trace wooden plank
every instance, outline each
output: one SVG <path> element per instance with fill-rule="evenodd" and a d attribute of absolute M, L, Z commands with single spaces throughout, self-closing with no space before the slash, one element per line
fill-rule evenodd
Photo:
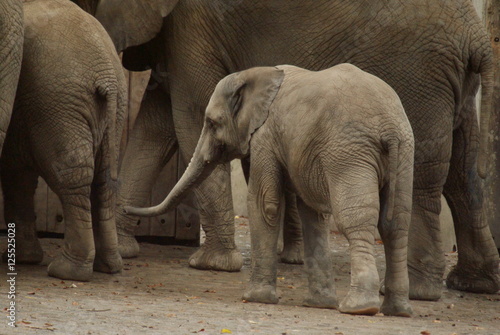
<path fill-rule="evenodd" d="M 65 224 L 62 206 L 57 195 L 53 191 L 48 188 L 47 197 L 47 216 L 46 231 L 53 233 L 64 233 L 64 226 Z"/>
<path fill-rule="evenodd" d="M 38 180 L 38 185 L 35 193 L 34 200 L 35 211 L 36 219 L 36 223 L 37 231 L 48 231 L 48 193 L 50 189 L 44 180 L 40 176 Z"/>

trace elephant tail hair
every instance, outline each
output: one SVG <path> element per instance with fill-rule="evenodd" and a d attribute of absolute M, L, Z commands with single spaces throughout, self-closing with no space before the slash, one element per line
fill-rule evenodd
<path fill-rule="evenodd" d="M 388 148 L 389 166 L 389 193 L 387 205 L 387 215 L 386 219 L 390 222 L 393 218 L 395 202 L 396 192 L 397 179 L 398 175 L 399 157 L 399 152 L 400 142 L 398 138 L 391 137 L 385 141 Z"/>
<path fill-rule="evenodd" d="M 105 99 L 106 103 L 106 108 L 105 112 L 106 114 L 107 126 L 105 134 L 105 138 L 109 142 L 107 143 L 109 152 L 110 164 L 109 168 L 110 170 L 110 176 L 113 181 L 117 181 L 118 169 L 118 163 L 117 159 L 118 147 L 118 143 L 119 139 L 116 138 L 116 122 L 118 110 L 118 96 L 117 89 L 112 88 L 108 85 L 104 86 L 99 85 L 97 89 L 99 95 Z"/>

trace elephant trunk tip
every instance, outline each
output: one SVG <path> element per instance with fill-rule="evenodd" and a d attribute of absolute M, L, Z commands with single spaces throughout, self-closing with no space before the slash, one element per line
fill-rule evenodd
<path fill-rule="evenodd" d="M 123 214 L 130 214 L 130 211 L 132 207 L 130 206 L 124 206 L 122 210 L 123 212 Z"/>
<path fill-rule="evenodd" d="M 143 208 L 128 206 L 124 206 L 123 209 L 123 213 L 127 215 L 133 215 L 143 217 L 152 217 L 157 216 L 163 214 L 171 208 L 173 207 L 159 205 L 153 207 L 147 208 Z"/>
<path fill-rule="evenodd" d="M 123 209 L 123 213 L 127 215 L 134 215 L 143 216 L 143 212 L 142 214 L 143 209 L 142 208 L 138 208 L 130 206 L 124 206 Z"/>

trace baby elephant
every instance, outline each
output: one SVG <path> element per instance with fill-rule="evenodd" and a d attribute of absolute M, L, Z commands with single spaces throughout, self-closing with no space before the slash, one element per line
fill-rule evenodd
<path fill-rule="evenodd" d="M 52 261 L 47 269 L 50 276 L 81 281 L 90 280 L 93 270 L 109 273 L 119 272 L 123 266 L 118 250 L 114 213 L 115 189 L 119 144 L 127 106 L 127 87 L 120 60 L 108 35 L 100 23 L 68 0 L 35 0 L 24 3 L 25 37 L 21 73 L 11 122 L 8 130 L 0 163 L 6 222 L 16 224 L 16 262 L 21 263 L 37 263 L 42 261 L 43 253 L 36 234 L 34 199 L 38 176 L 42 176 L 61 201 L 65 220 L 65 237 L 61 254 Z"/>
<path fill-rule="evenodd" d="M 262 67 L 231 74 L 219 82 L 207 107 L 204 127 L 192 160 L 182 178 L 162 204 L 148 209 L 126 208 L 127 213 L 144 216 L 157 215 L 174 206 L 185 193 L 210 173 L 216 164 L 249 155 L 251 163 L 248 200 L 252 247 L 252 271 L 250 283 L 243 297 L 247 301 L 277 304 L 276 285 L 277 267 L 276 250 L 279 228 L 284 205 L 282 192 L 288 184 L 298 196 L 298 206 L 303 224 L 305 262 L 309 273 L 309 294 L 304 303 L 308 306 L 334 308 L 338 306 L 328 243 L 329 229 L 325 216 L 330 213 L 350 243 L 351 265 L 351 287 L 339 307 L 340 312 L 372 315 L 379 311 L 379 279 L 373 249 L 375 230 L 378 225 L 386 253 L 385 298 L 380 311 L 386 315 L 410 316 L 412 312 L 408 299 L 409 285 L 407 270 L 407 237 L 411 212 L 414 142 L 411 128 L 397 94 L 383 81 L 349 64 L 342 64 L 319 72 L 313 72 L 292 66 Z"/>

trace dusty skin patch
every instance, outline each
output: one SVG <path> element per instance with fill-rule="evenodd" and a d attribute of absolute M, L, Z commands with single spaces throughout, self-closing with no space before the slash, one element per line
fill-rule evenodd
<path fill-rule="evenodd" d="M 246 219 L 236 219 L 237 243 L 244 256 L 245 261 L 243 270 L 238 273 L 230 273 L 194 270 L 188 267 L 187 260 L 195 248 L 142 244 L 140 257 L 125 261 L 125 268 L 121 274 L 113 275 L 95 273 L 91 282 L 85 283 L 58 280 L 47 276 L 46 265 L 59 251 L 62 240 L 42 239 L 45 255 L 43 264 L 35 266 L 17 265 L 17 329 L 7 327 L 6 266 L 2 266 L 0 306 L 3 312 L 0 321 L 0 334 L 231 334 L 334 334 L 338 335 L 379 334 L 430 334 L 434 335 L 469 334 L 498 334 L 500 323 L 500 295 L 482 295 L 446 290 L 441 300 L 434 302 L 413 301 L 414 316 L 410 319 L 377 315 L 373 317 L 344 315 L 335 310 L 307 308 L 300 305 L 307 288 L 303 266 L 279 264 L 278 293 L 281 298 L 279 305 L 267 305 L 241 302 L 241 296 L 249 275 L 249 242 L 248 223 Z M 334 255 L 338 298 L 345 296 L 349 281 L 349 260 L 346 252 L 347 244 L 342 236 L 331 233 L 331 245 Z M 384 265 L 382 245 L 376 244 L 377 258 L 381 273 Z M 447 270 L 456 262 L 456 254 L 447 254 Z M 6 237 L 1 237 L 0 247 L 3 251 L 6 246 Z"/>

